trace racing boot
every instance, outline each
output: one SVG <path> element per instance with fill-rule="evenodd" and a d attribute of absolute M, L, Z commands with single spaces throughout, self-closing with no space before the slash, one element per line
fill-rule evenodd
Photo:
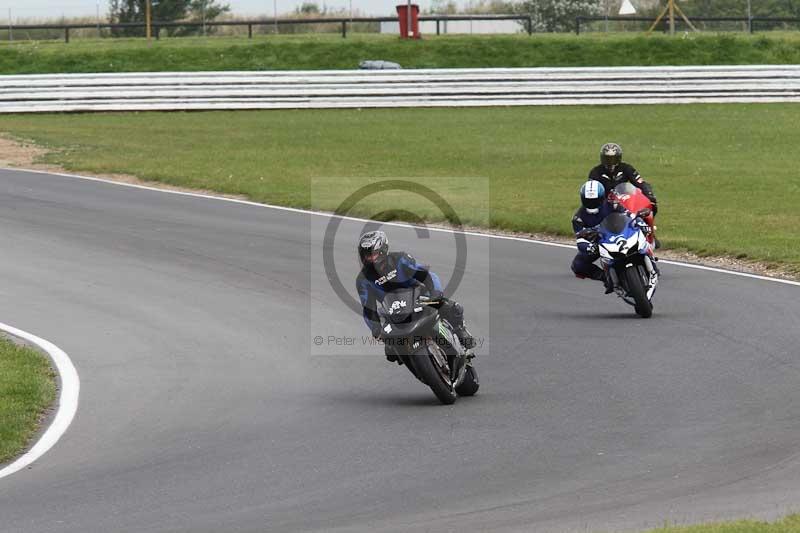
<path fill-rule="evenodd" d="M 471 333 L 467 330 L 466 325 L 462 323 L 461 327 L 454 328 L 457 337 L 462 345 L 470 354 L 475 346 L 475 342 L 474 338 Z"/>
<path fill-rule="evenodd" d="M 475 345 L 475 341 L 473 336 L 466 328 L 464 317 L 464 310 L 460 303 L 450 300 L 449 302 L 448 317 L 453 327 L 454 331 L 460 342 L 470 355 Z"/>
<path fill-rule="evenodd" d="M 611 281 L 609 276 L 600 268 L 595 265 L 591 265 L 595 268 L 592 270 L 591 277 L 592 279 L 600 281 L 602 280 L 604 284 L 605 288 L 605 294 L 609 294 L 614 291 L 614 287 Z"/>

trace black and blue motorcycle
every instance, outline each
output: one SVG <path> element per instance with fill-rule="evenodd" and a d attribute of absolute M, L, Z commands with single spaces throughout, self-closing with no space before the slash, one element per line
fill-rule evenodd
<path fill-rule="evenodd" d="M 473 353 L 463 347 L 449 322 L 440 316 L 438 309 L 442 302 L 423 295 L 424 287 L 417 286 L 393 290 L 385 295 L 378 310 L 382 325 L 381 339 L 418 380 L 428 386 L 443 404 L 453 404 L 459 396 L 472 396 L 478 391 L 479 385 L 478 375 L 472 363 Z"/>

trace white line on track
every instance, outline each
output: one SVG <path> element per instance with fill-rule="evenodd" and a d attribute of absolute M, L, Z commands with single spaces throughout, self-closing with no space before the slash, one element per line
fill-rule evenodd
<path fill-rule="evenodd" d="M 200 193 L 178 191 L 143 185 L 126 183 L 102 178 L 63 173 L 7 167 L 0 167 L 0 170 L 32 173 L 65 177 L 76 179 L 100 182 L 114 185 L 185 196 L 224 201 L 239 204 L 271 209 L 331 218 L 336 216 L 332 213 L 273 205 Z M 458 231 L 447 228 L 420 226 L 408 223 L 392 222 L 384 222 L 383 225 L 408 228 L 425 229 L 432 231 L 450 233 L 461 233 L 465 235 L 495 239 L 516 241 L 540 245 L 570 249 L 575 248 L 571 245 L 538 240 L 516 236 L 510 236 L 486 232 L 466 231 Z M 800 282 L 771 277 L 676 261 L 660 260 L 660 263 L 759 280 L 778 283 L 800 287 Z M 345 216 L 337 216 L 341 219 L 359 222 L 369 222 L 368 219 Z"/>
<path fill-rule="evenodd" d="M 57 412 L 51 424 L 41 437 L 31 449 L 12 463 L 4 468 L 0 469 L 0 479 L 13 474 L 23 469 L 38 459 L 54 446 L 70 425 L 77 411 L 80 386 L 79 376 L 70 358 L 63 350 L 46 340 L 12 326 L 0 323 L 0 330 L 25 340 L 37 346 L 46 352 L 54 363 L 60 376 L 61 388 Z"/>

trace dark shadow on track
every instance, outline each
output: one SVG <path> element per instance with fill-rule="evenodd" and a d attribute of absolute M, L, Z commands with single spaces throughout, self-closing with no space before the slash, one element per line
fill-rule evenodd
<path fill-rule="evenodd" d="M 560 320 L 567 320 L 572 319 L 577 321 L 581 321 L 589 319 L 594 320 L 622 320 L 620 319 L 636 320 L 640 318 L 631 311 L 626 313 L 589 313 L 585 312 L 565 313 L 542 313 L 541 316 L 549 315 Z M 652 318 L 656 317 L 655 312 Z"/>
<path fill-rule="evenodd" d="M 407 395 L 400 395 L 396 393 L 381 394 L 380 392 L 366 394 L 362 393 L 354 394 L 338 393 L 324 396 L 326 403 L 338 403 L 344 405 L 355 405 L 362 406 L 399 408 L 408 407 L 428 407 L 443 406 L 431 392 L 421 395 L 411 392 Z M 456 407 L 462 402 L 470 402 L 473 398 L 465 397 L 460 397 L 458 401 L 455 405 Z"/>

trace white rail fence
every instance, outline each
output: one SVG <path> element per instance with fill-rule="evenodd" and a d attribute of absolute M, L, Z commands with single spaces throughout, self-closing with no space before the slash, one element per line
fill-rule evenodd
<path fill-rule="evenodd" d="M 800 102 L 800 66 L 722 66 L 718 67 L 645 67 L 409 70 L 379 71 L 294 71 L 32 75 L 0 76 L 0 113 L 41 112 L 179 110 L 321 108 L 431 107 L 628 104 L 716 102 Z"/>

